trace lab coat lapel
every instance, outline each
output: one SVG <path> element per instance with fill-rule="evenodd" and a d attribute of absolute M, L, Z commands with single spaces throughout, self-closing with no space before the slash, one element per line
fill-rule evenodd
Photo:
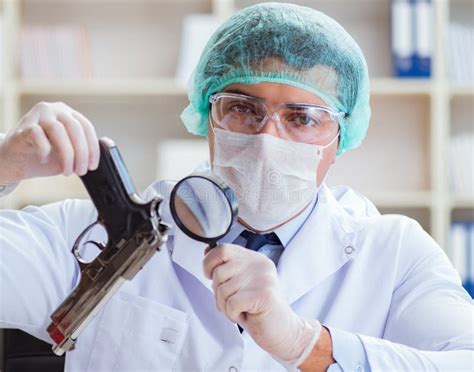
<path fill-rule="evenodd" d="M 212 281 L 206 278 L 203 271 L 202 264 L 204 256 L 204 251 L 208 244 L 197 241 L 189 237 L 178 228 L 175 228 L 174 240 L 173 245 L 172 260 L 195 277 L 207 288 L 212 291 Z"/>
<path fill-rule="evenodd" d="M 285 248 L 278 265 L 278 271 L 283 292 L 290 304 L 296 301 L 322 281 L 341 267 L 350 259 L 354 258 L 358 251 L 353 242 L 354 236 L 353 232 L 359 228 L 359 224 L 343 210 L 327 187 L 323 184 L 318 195 L 318 201 L 315 208 L 299 231 Z"/>
<path fill-rule="evenodd" d="M 212 282 L 205 278 L 202 267 L 202 263 L 204 256 L 204 250 L 207 244 L 190 238 L 185 234 L 172 222 L 172 228 L 169 232 L 169 242 L 166 243 L 171 253 L 171 260 L 180 266 L 199 280 L 206 288 L 212 289 Z M 151 188 L 147 189 L 144 199 L 147 200 L 154 196 L 161 195 L 166 201 L 170 200 L 171 189 L 176 185 L 176 182 L 168 181 L 158 181 Z M 161 216 L 164 221 L 173 221 L 168 201 L 160 206 L 161 212 Z"/>

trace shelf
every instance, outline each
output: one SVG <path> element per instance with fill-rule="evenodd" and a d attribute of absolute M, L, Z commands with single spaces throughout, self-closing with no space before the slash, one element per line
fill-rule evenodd
<path fill-rule="evenodd" d="M 57 80 L 17 81 L 16 88 L 19 95 L 56 95 L 60 94 L 69 95 L 78 95 L 137 96 L 186 95 L 186 83 L 170 78 L 168 79 L 144 79 L 116 80 L 64 81 Z M 406 80 L 386 78 L 371 79 L 371 93 L 374 95 L 429 95 L 433 89 L 433 83 L 428 80 Z M 459 92 L 468 92 L 468 87 L 464 88 L 457 88 Z"/>
<path fill-rule="evenodd" d="M 185 84 L 173 79 L 152 79 L 142 80 L 133 79 L 129 80 L 105 80 L 75 81 L 51 81 L 47 80 L 43 81 L 20 81 L 16 83 L 17 91 L 19 95 L 74 95 L 117 96 L 151 96 L 174 95 L 182 96 L 186 94 Z"/>
<path fill-rule="evenodd" d="M 78 176 L 65 177 L 61 176 L 54 176 L 52 177 L 48 177 L 29 179 L 22 182 L 20 184 L 12 193 L 8 198 L 6 203 L 8 208 L 21 208 L 27 205 L 41 205 L 72 198 L 88 198 L 88 195 Z M 50 191 L 54 189 L 54 193 Z"/>
<path fill-rule="evenodd" d="M 450 205 L 451 209 L 460 208 L 474 208 L 474 196 L 452 196 L 450 201 Z"/>
<path fill-rule="evenodd" d="M 378 78 L 370 80 L 370 90 L 373 95 L 429 95 L 433 90 L 433 84 L 432 80 L 428 79 L 407 79 L 385 78 Z"/>
<path fill-rule="evenodd" d="M 464 85 L 458 84 L 451 84 L 450 88 L 449 89 L 449 93 L 451 97 L 474 97 L 474 84 L 468 84 Z"/>
<path fill-rule="evenodd" d="M 368 199 L 375 205 L 380 208 L 414 208 L 425 207 L 430 208 L 433 204 L 433 196 L 431 192 L 427 191 L 421 191 L 417 192 L 415 191 L 413 192 L 405 192 L 401 193 L 395 192 L 387 192 L 389 193 L 381 192 L 373 192 L 367 193 Z"/>

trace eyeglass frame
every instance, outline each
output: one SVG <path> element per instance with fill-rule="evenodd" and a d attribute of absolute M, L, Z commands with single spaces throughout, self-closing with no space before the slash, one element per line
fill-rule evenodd
<path fill-rule="evenodd" d="M 260 98 L 237 93 L 223 92 L 218 92 L 210 95 L 209 100 L 211 107 L 210 113 L 212 119 L 212 106 L 216 103 L 218 99 L 222 97 L 237 98 L 243 98 L 247 99 L 252 100 L 263 105 L 266 111 L 265 117 L 261 121 L 261 129 L 269 119 L 271 117 L 277 116 L 279 123 L 281 124 L 280 117 L 277 112 L 278 108 L 282 107 L 286 107 L 297 106 L 309 108 L 316 108 L 324 111 L 328 113 L 333 121 L 339 124 L 337 121 L 346 117 L 347 117 L 347 113 L 343 112 L 336 112 L 331 108 L 326 106 L 306 103 L 297 103 L 299 102 L 291 103 L 282 103 L 275 105 L 270 105 L 265 102 L 265 100 Z"/>

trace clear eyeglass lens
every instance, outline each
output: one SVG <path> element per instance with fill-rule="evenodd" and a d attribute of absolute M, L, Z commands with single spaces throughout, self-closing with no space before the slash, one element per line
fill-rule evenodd
<path fill-rule="evenodd" d="M 337 133 L 338 127 L 336 120 L 332 117 L 331 113 L 321 108 L 308 105 L 288 105 L 280 107 L 276 112 L 279 118 L 278 127 L 283 138 L 297 142 L 312 143 L 323 141 L 330 139 Z M 213 104 L 212 109 L 212 115 L 214 120 L 220 128 L 227 130 L 244 134 L 256 134 L 262 129 L 264 120 L 267 115 L 267 110 L 264 104 L 260 102 L 240 97 L 219 96 Z"/>
<path fill-rule="evenodd" d="M 214 118 L 221 128 L 240 133 L 251 134 L 257 133 L 261 129 L 260 126 L 266 115 L 266 110 L 263 105 L 255 101 L 231 97 L 219 97 L 214 106 L 215 108 L 215 116 Z"/>

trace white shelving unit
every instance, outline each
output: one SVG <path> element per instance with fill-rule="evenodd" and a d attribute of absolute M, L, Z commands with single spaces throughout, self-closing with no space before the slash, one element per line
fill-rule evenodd
<path fill-rule="evenodd" d="M 17 123 L 20 117 L 38 101 L 64 101 L 90 118 L 96 126 L 100 135 L 107 135 L 117 142 L 138 187 L 142 189 L 155 179 L 157 146 L 167 139 L 192 139 L 180 122 L 179 115 L 187 103 L 185 86 L 174 78 L 179 55 L 182 21 L 185 16 L 196 13 L 213 14 L 223 20 L 236 10 L 258 2 L 254 0 L 91 0 L 87 1 L 59 0 L 2 0 L 0 4 L 0 14 L 5 24 L 4 57 L 0 94 L 1 132 L 7 131 Z M 442 246 L 447 247 L 448 229 L 452 218 L 474 218 L 474 197 L 450 195 L 448 184 L 447 151 L 449 135 L 459 128 L 473 127 L 474 85 L 450 84 L 446 73 L 447 28 L 450 21 L 473 11 L 472 0 L 435 0 L 433 78 L 426 80 L 400 80 L 391 78 L 390 24 L 390 0 L 307 0 L 294 2 L 321 10 L 339 21 L 359 43 L 367 59 L 371 76 L 373 117 L 367 138 L 362 147 L 344 154 L 337 162 L 328 179 L 329 184 L 347 184 L 370 198 L 383 213 L 402 213 L 416 218 Z M 89 81 L 22 81 L 19 76 L 18 41 L 21 25 L 41 24 L 82 24 L 89 34 L 95 78 Z M 53 177 L 49 179 L 27 180 L 10 196 L 2 201 L 4 207 L 17 208 L 31 203 L 40 204 L 70 197 L 84 197 L 85 193 L 77 177 Z"/>

